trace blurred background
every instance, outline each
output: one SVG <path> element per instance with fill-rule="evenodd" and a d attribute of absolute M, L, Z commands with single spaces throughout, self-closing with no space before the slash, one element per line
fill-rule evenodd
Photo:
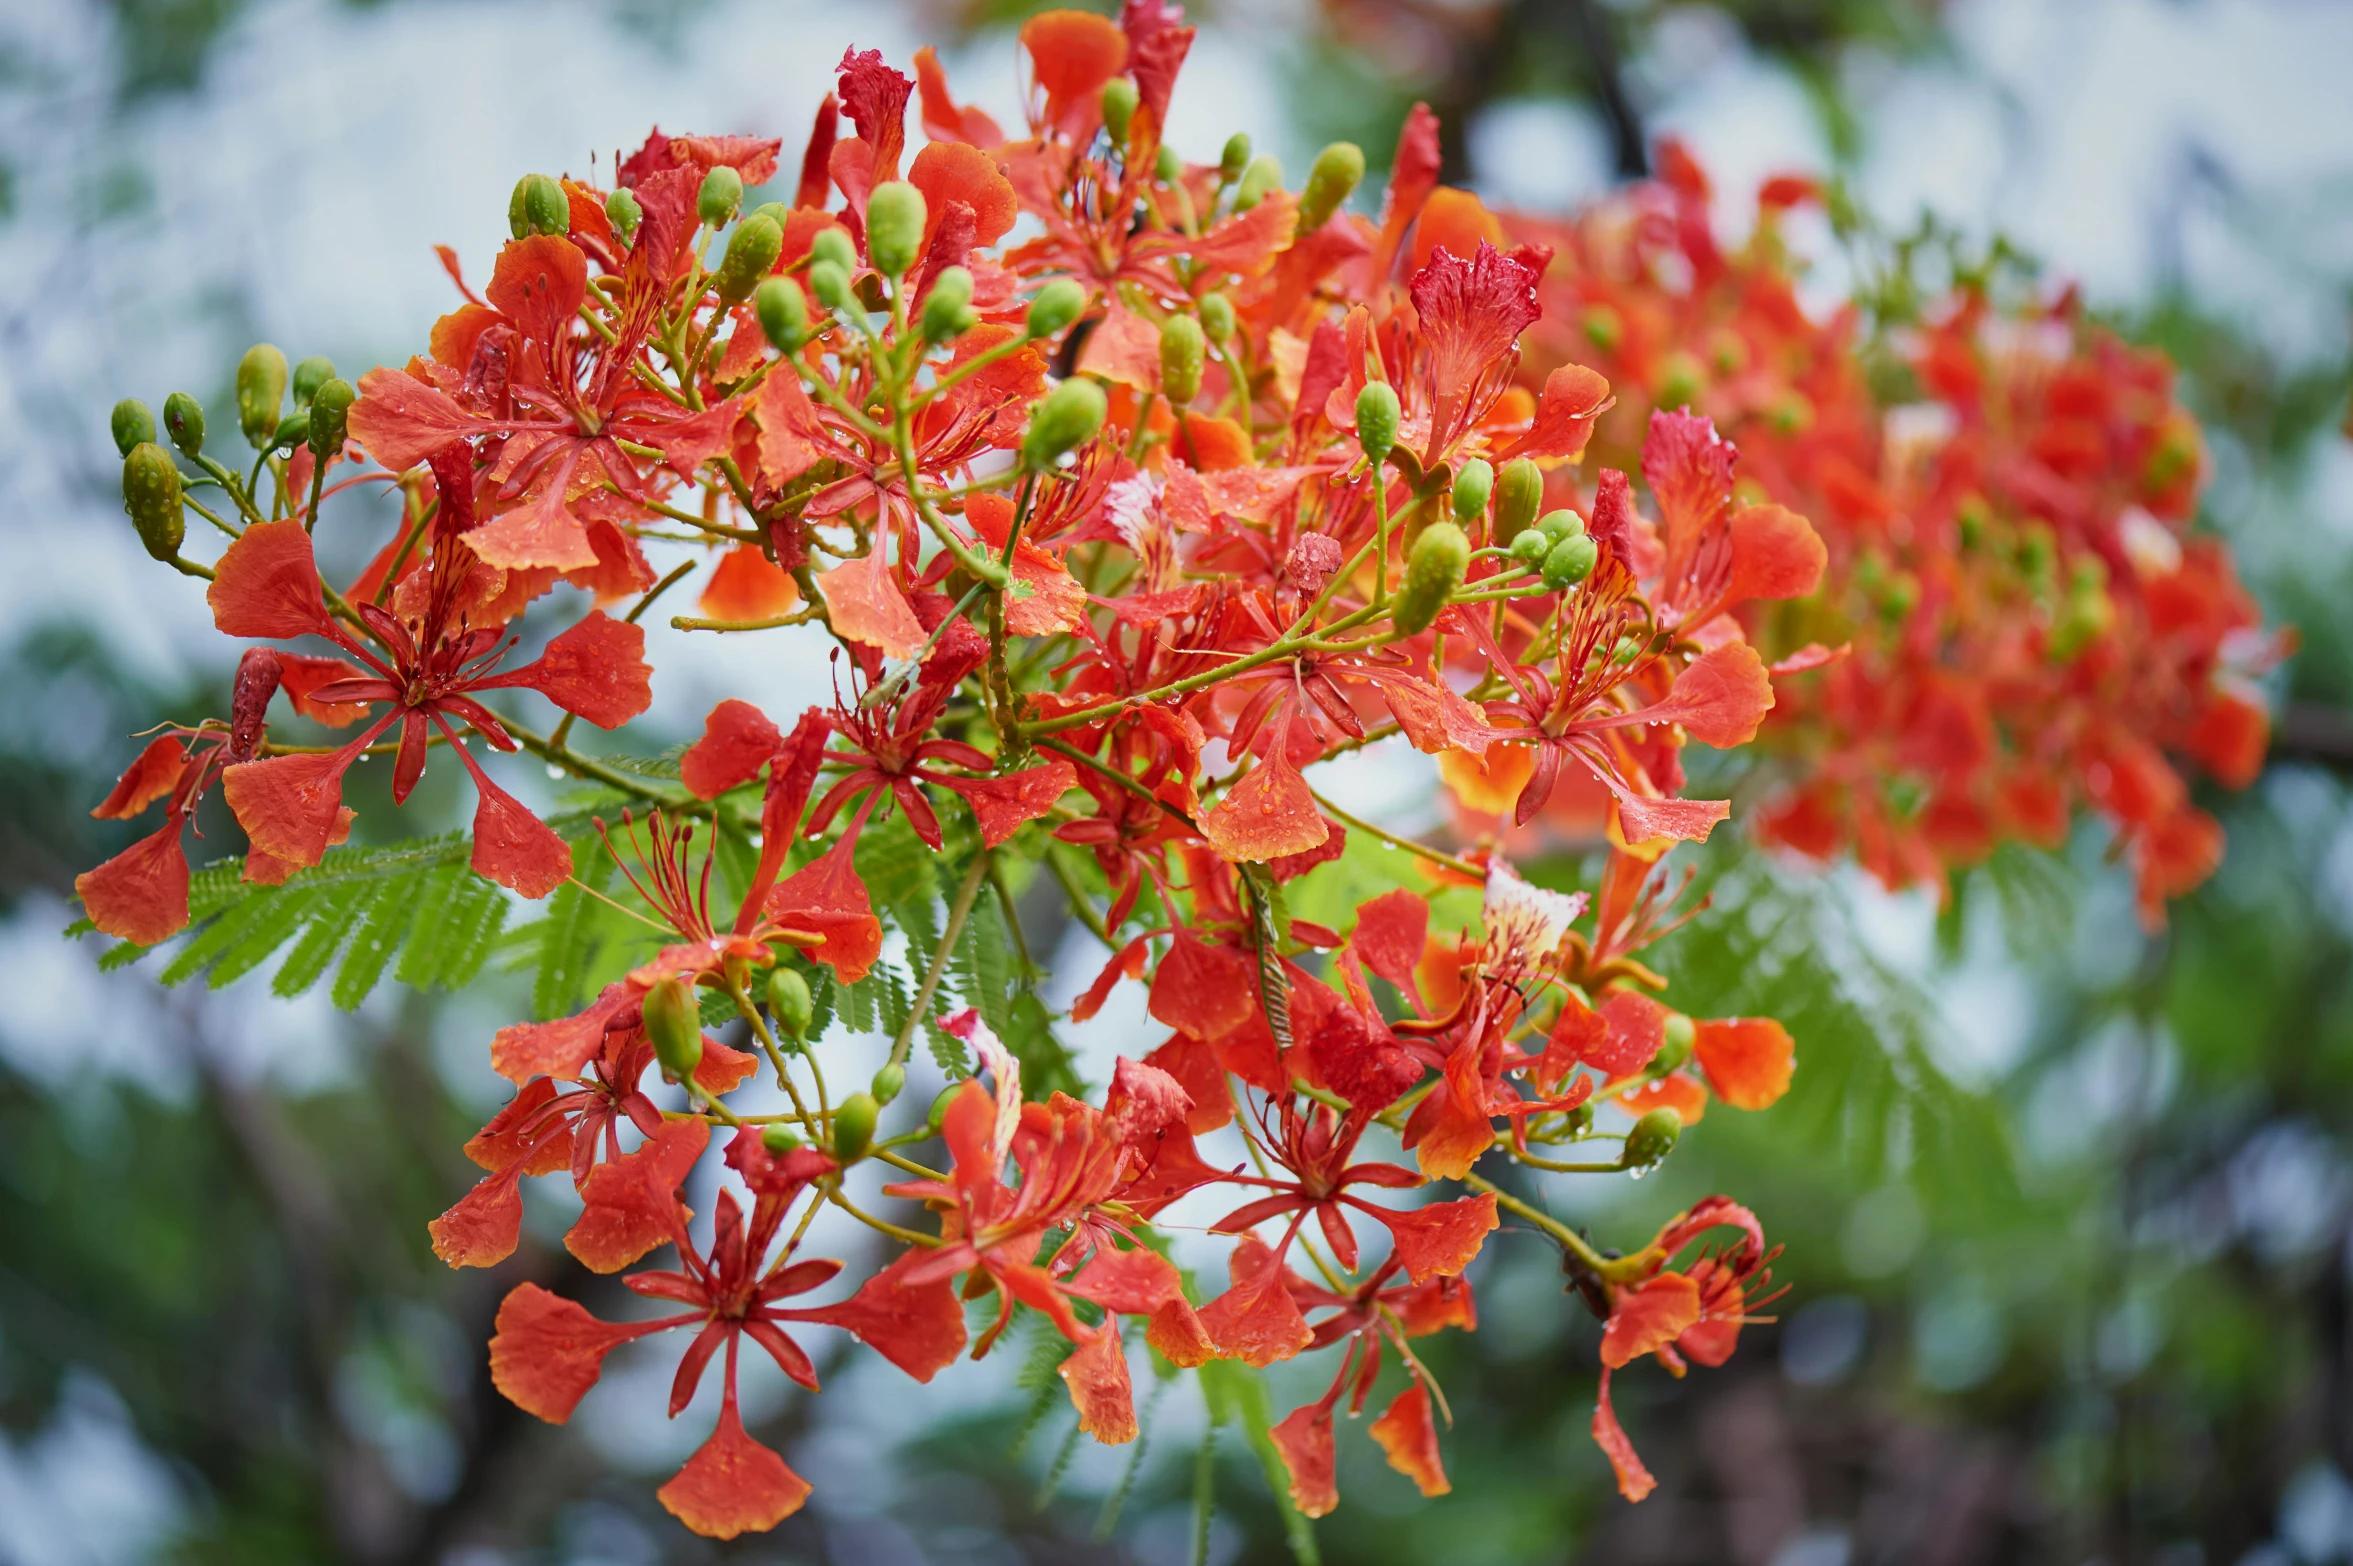
<path fill-rule="evenodd" d="M 1798 1087 L 1768 1114 L 1711 1117 L 1654 1181 L 1552 1198 L 1599 1229 L 1637 1233 L 1708 1189 L 1739 1192 L 1788 1250 L 1781 1315 L 1719 1372 L 1621 1377 L 1618 1404 L 1661 1486 L 1639 1509 L 1619 1503 L 1588 1435 L 1596 1332 L 1534 1237 L 1499 1236 L 1476 1273 L 1483 1330 L 1439 1343 L 1433 1362 L 1462 1418 L 1443 1440 L 1454 1496 L 1425 1504 L 1354 1435 L 1341 1440 L 1344 1507 L 1313 1532 L 1323 1560 L 1349 1562 L 2085 1562 L 2268 1566 L 2353 1560 L 2353 455 L 2344 433 L 2353 336 L 2353 7 L 2327 0 L 1233 0 L 1190 8 L 1204 29 L 1176 100 L 1170 140 L 1200 159 L 1241 128 L 1295 169 L 1340 135 L 1383 161 L 1414 98 L 1444 116 L 1447 176 L 1500 204 L 1559 211 L 1644 173 L 1659 135 L 1681 135 L 1716 176 L 1724 231 L 1744 232 L 1762 175 L 1834 172 L 1891 232 L 1931 215 L 1976 243 L 2003 234 L 2131 338 L 2168 349 L 2212 449 L 2203 523 L 2229 539 L 2266 610 L 2304 638 L 2272 692 L 2287 720 L 2255 788 L 2202 801 L 2227 823 L 2229 860 L 2152 938 L 2094 831 L 2061 855 L 2006 850 L 1938 903 L 1721 844 L 1706 867 L 1716 900 L 1663 958 L 1690 1010 L 1781 1015 L 1800 1041 Z M 230 656 L 191 584 L 151 566 L 120 515 L 108 406 L 187 388 L 222 413 L 235 356 L 257 338 L 357 369 L 405 359 L 453 297 L 431 244 L 486 272 L 518 172 L 600 167 L 649 128 L 799 136 L 844 47 L 941 47 L 962 98 L 1010 109 L 1019 3 L 739 0 L 5 0 L 0 13 L 0 1066 L 0 1560 L 15 1566 L 167 1560 L 506 1563 L 1191 1561 L 1204 1419 L 1187 1392 L 1156 1400 L 1141 1454 L 1078 1448 L 1051 1364 L 1007 1352 L 925 1390 L 842 1361 L 820 1400 L 762 1391 L 755 1428 L 818 1485 L 812 1505 L 771 1536 L 716 1547 L 672 1525 L 651 1490 L 708 1424 L 658 1418 L 662 1366 L 618 1376 L 563 1430 L 521 1415 L 490 1390 L 481 1349 L 498 1296 L 522 1276 L 584 1290 L 537 1205 L 524 1252 L 494 1275 L 449 1273 L 430 1257 L 423 1226 L 473 1178 L 457 1147 L 501 1097 L 483 1043 L 547 978 L 494 960 L 463 997 L 389 983 L 348 1013 L 325 991 L 280 1001 L 270 972 L 166 988 L 156 963 L 102 974 L 93 942 L 66 942 L 72 877 L 128 840 L 86 814 L 153 722 L 223 710 Z M 789 710 L 795 667 L 657 630 L 658 711 L 685 717 L 730 694 Z M 1214 1447 L 1210 1561 L 1281 1561 L 1295 1551 L 1246 1447 Z M 1368 768 L 1356 802 L 1409 831 L 1433 825 L 1415 776 Z M 1079 1038 L 1081 1067 L 1145 1047 L 1130 1011 Z M 1845 279 L 1826 253 L 1808 291 L 1834 300 Z"/>

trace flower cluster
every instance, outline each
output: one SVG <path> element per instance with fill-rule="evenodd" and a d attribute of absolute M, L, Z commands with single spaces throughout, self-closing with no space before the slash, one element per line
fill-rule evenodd
<path fill-rule="evenodd" d="M 1852 303 L 1822 319 L 1801 305 L 1788 221 L 1829 199 L 1816 182 L 1784 176 L 1760 188 L 1756 229 L 1737 249 L 1720 244 L 1710 224 L 1710 182 L 1684 149 L 1666 144 L 1657 181 L 1619 193 L 1566 221 L 1490 217 L 1464 196 L 1465 223 L 1554 248 L 1528 350 L 1531 367 L 1580 361 L 1607 373 L 1621 400 L 1598 434 L 1602 453 L 1632 449 L 1649 408 L 1689 408 L 1738 444 L 1748 476 L 1814 520 L 1829 551 L 1826 588 L 1804 604 L 1743 620 L 1767 647 L 1830 646 L 1845 654 L 1775 708 L 1759 741 L 1778 777 L 1754 824 L 1764 838 L 1819 860 L 1849 850 L 1886 885 L 1937 884 L 2009 841 L 2056 847 L 2084 806 L 2106 818 L 2137 874 L 2143 916 L 2153 924 L 2220 862 L 2221 827 L 2190 801 L 2187 766 L 2232 789 L 2252 781 L 2268 749 L 2268 719 L 2255 682 L 2285 650 L 2237 579 L 2225 544 L 2190 530 L 2206 462 L 2197 423 L 2173 398 L 2171 364 L 2090 320 L 2071 291 L 1995 304 L 1984 276 L 1965 276 L 1940 297 L 1911 287 L 1874 321 Z"/>
<path fill-rule="evenodd" d="M 352 829 L 343 783 L 362 757 L 389 757 L 396 805 L 442 748 L 474 781 L 472 868 L 528 900 L 574 877 L 572 847 L 489 775 L 477 751 L 523 751 L 629 807 L 603 839 L 627 880 L 615 904 L 659 934 L 577 1015 L 504 1027 L 490 1049 L 515 1096 L 466 1146 L 485 1175 L 431 1227 L 449 1265 L 492 1267 L 518 1248 L 525 1178 L 568 1176 L 581 1202 L 566 1247 L 661 1309 L 615 1323 L 529 1282 L 507 1295 L 489 1351 L 497 1386 L 543 1419 L 566 1420 L 620 1344 L 682 1331 L 673 1415 L 719 1362 L 718 1428 L 660 1494 L 687 1526 L 722 1538 L 775 1525 L 809 1488 L 743 1425 L 737 1387 L 747 1343 L 813 1390 L 810 1329 L 844 1330 L 920 1382 L 1030 1313 L 1071 1345 L 1061 1370 L 1083 1429 L 1110 1444 L 1137 1436 L 1128 1357 L 1137 1339 L 1175 1368 L 1337 1351 L 1329 1390 L 1272 1428 L 1301 1511 L 1334 1506 L 1334 1408 L 1394 1389 L 1369 1433 L 1425 1494 L 1443 1492 L 1442 1396 L 1415 1342 L 1477 1321 L 1467 1270 L 1505 1211 L 1562 1249 L 1574 1289 L 1606 1323 L 1595 1434 L 1633 1500 L 1652 1486 L 1609 1406 L 1609 1375 L 1640 1356 L 1718 1364 L 1762 1301 L 1772 1253 L 1748 1210 L 1711 1197 L 1626 1256 L 1601 1251 L 1512 1191 L 1531 1171 L 1642 1172 L 1710 1105 L 1769 1106 L 1791 1081 L 1793 1042 L 1771 1019 L 1685 1017 L 1642 954 L 1680 919 L 1661 856 L 1727 818 L 1726 801 L 1686 797 L 1682 746 L 1748 744 L 1811 649 L 1769 665 L 1746 628 L 1817 591 L 1827 551 L 1804 516 L 1736 488 L 1731 452 L 1704 417 L 1662 412 L 1640 434 L 1639 472 L 1578 473 L 1611 387 L 1572 362 L 1524 387 L 1519 341 L 1544 321 L 1549 255 L 1484 230 L 1438 187 L 1433 123 L 1411 126 L 1376 222 L 1344 210 L 1364 160 L 1335 145 L 1296 193 L 1238 137 L 1215 163 L 1188 162 L 1160 134 L 1193 32 L 1160 0 L 1131 0 L 1120 20 L 1049 11 L 1022 28 L 1027 100 L 1015 131 L 956 101 L 928 52 L 913 78 L 851 52 L 781 201 L 745 207 L 744 190 L 780 179 L 778 141 L 652 134 L 603 187 L 530 175 L 483 289 L 434 325 L 425 353 L 356 383 L 257 347 L 237 375 L 250 474 L 219 462 L 188 399 L 166 405 L 173 457 L 140 404 L 118 409 L 127 507 L 152 553 L 209 583 L 216 625 L 248 650 L 229 715 L 155 738 L 99 813 L 167 806 L 163 828 L 78 883 L 96 927 L 144 946 L 189 924 L 187 829 L 213 783 L 250 843 L 242 875 L 273 884 L 319 864 Z M 1029 1097 L 984 979 L 941 988 L 977 899 L 1044 865 L 1107 953 L 1073 1018 L 1134 983 L 1160 1033 L 1117 1062 L 1100 1102 Z M 1319 794 L 1312 769 L 1392 737 L 1537 812 L 1558 792 L 1598 802 L 1611 845 L 1589 892 L 1535 886 L 1500 858 L 1392 838 Z M 574 719 L 613 729 L 651 705 L 642 614 L 674 581 L 704 567 L 701 632 L 830 637 L 833 693 L 792 714 L 722 701 L 675 769 L 617 766 L 571 747 Z M 900 922 L 920 984 L 868 1087 L 839 1092 L 863 1039 L 834 1018 L 886 958 L 861 840 L 905 830 L 951 866 L 946 917 Z M 313 553 L 323 497 L 372 483 L 396 495 L 367 568 L 341 581 Z M 846 1293 L 802 1241 L 823 1208 L 866 1224 L 887 1258 Z M 1405 863 L 1336 930 L 1291 914 L 1306 879 L 1345 857 L 1359 879 Z M 898 1107 L 914 1038 L 961 1064 L 927 1114 Z M 1177 1265 L 1160 1223 L 1181 1202 L 1226 1275 L 1214 1288 Z M 697 1225 L 680 1194 L 718 1136 L 729 1177 Z M 273 739 L 275 697 L 299 720 L 353 732 L 334 746 Z M 228 538 L 210 566 L 184 556 L 188 510 Z M 506 707 L 527 689 L 566 714 L 544 733 Z M 771 1075 L 786 1109 L 754 1115 L 744 1088 Z M 854 1199 L 849 1172 L 879 1162 L 894 1183 Z M 603 604 L 538 643 L 574 600 L 563 583 Z"/>

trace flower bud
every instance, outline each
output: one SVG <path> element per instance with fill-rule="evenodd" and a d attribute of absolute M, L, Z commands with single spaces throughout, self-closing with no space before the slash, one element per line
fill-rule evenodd
<path fill-rule="evenodd" d="M 927 1112 L 926 1125 L 932 1133 L 937 1134 L 942 1129 L 947 1111 L 960 1091 L 962 1084 L 958 1082 L 951 1082 L 936 1095 Z"/>
<path fill-rule="evenodd" d="M 1359 442 L 1370 467 L 1378 470 L 1395 443 L 1401 419 L 1401 408 L 1395 390 L 1385 382 L 1369 382 L 1359 394 L 1355 409 Z"/>
<path fill-rule="evenodd" d="M 1104 129 L 1113 147 L 1124 149 L 1127 145 L 1134 112 L 1140 101 L 1138 88 L 1132 80 L 1124 76 L 1115 76 L 1105 83 L 1101 95 L 1101 112 Z"/>
<path fill-rule="evenodd" d="M 833 1110 L 832 1129 L 833 1152 L 837 1161 L 846 1166 L 863 1157 L 871 1143 L 879 1114 L 880 1104 L 872 1093 L 860 1092 L 849 1095 Z"/>
<path fill-rule="evenodd" d="M 1638 1174 L 1647 1172 L 1662 1163 L 1678 1141 L 1682 1128 L 1681 1118 L 1673 1108 L 1661 1107 L 1644 1114 L 1628 1132 L 1621 1152 L 1620 1167 Z"/>
<path fill-rule="evenodd" d="M 1397 630 L 1411 636 L 1427 629 L 1464 580 L 1470 553 L 1468 537 L 1455 523 L 1441 521 L 1424 527 L 1409 553 L 1403 582 L 1392 603 L 1392 619 Z"/>
<path fill-rule="evenodd" d="M 768 217 L 756 214 L 739 223 L 729 241 L 721 264 L 715 275 L 714 286 L 720 299 L 731 306 L 748 298 L 778 260 L 784 241 L 780 227 Z"/>
<path fill-rule="evenodd" d="M 606 216 L 624 247 L 632 245 L 643 216 L 642 206 L 630 190 L 619 187 L 608 196 L 605 206 Z"/>
<path fill-rule="evenodd" d="M 1035 406 L 1020 449 L 1023 465 L 1035 471 L 1051 468 L 1062 455 L 1092 438 L 1101 426 L 1108 411 L 1104 391 L 1091 379 L 1075 377 L 1061 382 Z"/>
<path fill-rule="evenodd" d="M 269 442 L 270 449 L 283 449 L 290 452 L 307 444 L 311 423 L 310 409 L 298 407 L 283 418 Z"/>
<path fill-rule="evenodd" d="M 1552 543 L 1556 544 L 1566 539 L 1583 535 L 1587 530 L 1585 520 L 1574 509 L 1560 508 L 1544 515 L 1537 526 Z"/>
<path fill-rule="evenodd" d="M 1554 545 L 1545 556 L 1541 568 L 1546 586 L 1558 591 L 1581 582 L 1590 575 L 1598 561 L 1598 546 L 1590 536 L 1579 534 L 1564 538 Z"/>
<path fill-rule="evenodd" d="M 242 357 L 234 379 L 242 431 L 256 451 L 268 449 L 277 430 L 289 373 L 286 358 L 274 345 L 257 343 Z"/>
<path fill-rule="evenodd" d="M 1200 389 L 1205 360 L 1206 339 L 1200 322 L 1188 315 L 1171 316 L 1162 326 L 1160 340 L 1161 390 L 1172 406 L 1180 408 L 1191 402 Z"/>
<path fill-rule="evenodd" d="M 1076 320 L 1086 305 L 1085 289 L 1073 279 L 1062 278 L 1049 283 L 1031 300 L 1026 319 L 1026 335 L 1033 340 L 1055 335 Z"/>
<path fill-rule="evenodd" d="M 1453 481 L 1450 498 L 1453 512 L 1457 521 L 1467 528 L 1485 512 L 1494 485 L 1494 469 L 1485 459 L 1473 458 L 1465 462 Z"/>
<path fill-rule="evenodd" d="M 1522 457 L 1506 462 L 1497 477 L 1495 507 L 1495 533 L 1498 537 L 1515 536 L 1535 523 L 1542 506 L 1544 478 L 1541 470 L 1532 459 Z"/>
<path fill-rule="evenodd" d="M 1581 328 L 1588 342 L 1605 352 L 1614 351 L 1623 339 L 1623 321 L 1618 311 L 1606 304 L 1597 304 L 1588 308 L 1582 319 Z"/>
<path fill-rule="evenodd" d="M 1511 555 L 1529 569 L 1537 568 L 1553 546 L 1553 541 L 1539 529 L 1531 527 L 1522 530 L 1513 536 L 1509 546 Z"/>
<path fill-rule="evenodd" d="M 518 181 L 510 197 L 509 218 L 512 236 L 518 240 L 537 234 L 568 234 L 570 222 L 569 200 L 558 182 L 546 175 L 533 173 Z"/>
<path fill-rule="evenodd" d="M 205 435 L 205 419 L 201 404 L 188 393 L 176 392 L 167 397 L 164 407 L 164 424 L 178 450 L 192 458 L 200 455 Z"/>
<path fill-rule="evenodd" d="M 781 233 L 788 224 L 791 208 L 784 202 L 771 201 L 763 203 L 753 209 L 747 216 L 764 217 L 775 223 Z"/>
<path fill-rule="evenodd" d="M 781 352 L 794 353 L 807 340 L 809 325 L 806 297 L 798 283 L 788 277 L 768 277 L 755 291 L 755 310 L 767 340 Z"/>
<path fill-rule="evenodd" d="M 927 204 L 921 191 L 906 181 L 889 181 L 875 187 L 869 196 L 866 216 L 868 255 L 874 267 L 887 277 L 897 278 L 913 265 L 921 246 L 927 217 Z"/>
<path fill-rule="evenodd" d="M 1234 200 L 1234 211 L 1238 213 L 1250 210 L 1260 203 L 1266 196 L 1283 185 L 1283 171 L 1280 161 L 1271 154 L 1264 154 L 1250 160 L 1238 183 Z"/>
<path fill-rule="evenodd" d="M 136 443 L 125 456 L 122 480 L 124 506 L 149 554 L 160 561 L 174 561 L 185 536 L 181 475 L 170 455 L 153 442 Z"/>
<path fill-rule="evenodd" d="M 855 272 L 859 264 L 857 252 L 847 232 L 838 226 L 830 226 L 819 231 L 812 241 L 810 253 L 812 263 L 819 261 L 831 261 L 840 267 L 846 274 Z"/>
<path fill-rule="evenodd" d="M 935 343 L 949 342 L 978 323 L 978 317 L 970 306 L 973 283 L 972 274 L 963 266 L 950 266 L 941 271 L 924 297 L 919 326 L 925 339 Z"/>
<path fill-rule="evenodd" d="M 1696 1025 L 1688 1015 L 1678 1012 L 1669 1014 L 1663 1025 L 1661 1047 L 1646 1068 L 1652 1077 L 1662 1077 L 1680 1068 L 1690 1059 L 1696 1040 Z"/>
<path fill-rule="evenodd" d="M 770 975 L 767 986 L 767 997 L 770 1011 L 780 1029 L 795 1039 L 804 1039 L 814 1018 L 814 1004 L 810 989 L 803 975 L 793 968 L 780 964 Z"/>
<path fill-rule="evenodd" d="M 120 454 L 127 457 L 135 446 L 155 441 L 157 431 L 152 413 L 141 400 L 126 398 L 114 405 L 110 418 L 111 433 Z"/>
<path fill-rule="evenodd" d="M 703 224 L 714 229 L 725 224 L 739 208 L 743 189 L 741 177 L 733 167 L 718 164 L 707 173 L 698 191 L 697 204 L 698 217 Z"/>
<path fill-rule="evenodd" d="M 772 1157 L 783 1157 L 802 1148 L 806 1143 L 797 1129 L 782 1123 L 771 1123 L 762 1128 L 761 1139 L 765 1149 Z"/>
<path fill-rule="evenodd" d="M 341 450 L 346 434 L 348 411 L 357 394 L 350 383 L 339 378 L 330 378 L 316 388 L 311 401 L 308 443 L 315 458 L 322 462 Z"/>
<path fill-rule="evenodd" d="M 1298 210 L 1297 232 L 1305 234 L 1322 227 L 1348 198 L 1363 177 L 1366 163 L 1361 149 L 1352 142 L 1334 142 L 1317 155 L 1302 193 Z"/>
<path fill-rule="evenodd" d="M 701 1062 L 704 1047 L 699 1010 L 693 986 L 683 977 L 671 976 L 650 987 L 642 1002 L 642 1024 L 665 1074 L 674 1081 L 689 1080 Z"/>
<path fill-rule="evenodd" d="M 1661 411 L 1686 408 L 1699 394 L 1706 383 L 1706 371 L 1697 356 L 1685 350 L 1677 350 L 1662 357 L 1654 404 Z"/>
<path fill-rule="evenodd" d="M 872 1081 L 871 1092 L 879 1104 L 888 1106 L 903 1089 L 906 1076 L 904 1065 L 895 1063 L 888 1063 L 877 1071 Z"/>
<path fill-rule="evenodd" d="M 294 403 L 298 406 L 309 406 L 320 387 L 335 376 L 335 369 L 332 359 L 322 355 L 311 355 L 294 366 L 291 377 L 291 390 Z"/>
<path fill-rule="evenodd" d="M 1198 303 L 1199 318 L 1210 340 L 1222 345 L 1232 338 L 1236 325 L 1235 311 L 1230 298 L 1222 293 L 1211 293 L 1202 297 Z"/>
<path fill-rule="evenodd" d="M 1182 174 L 1182 160 L 1172 147 L 1164 142 L 1158 149 L 1155 161 L 1155 176 L 1160 184 L 1173 186 L 1178 183 Z"/>
<path fill-rule="evenodd" d="M 847 311 L 855 302 L 848 271 L 833 260 L 818 260 L 810 265 L 808 276 L 811 291 L 827 311 Z"/>
<path fill-rule="evenodd" d="M 1239 178 L 1251 160 L 1251 139 L 1246 132 L 1236 132 L 1225 144 L 1220 156 L 1219 171 L 1221 184 L 1230 184 Z"/>

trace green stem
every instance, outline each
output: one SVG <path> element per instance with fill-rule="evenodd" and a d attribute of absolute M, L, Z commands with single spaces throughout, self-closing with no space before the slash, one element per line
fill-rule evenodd
<path fill-rule="evenodd" d="M 929 962 L 925 976 L 907 1019 L 893 1045 L 888 1064 L 903 1067 L 910 1051 L 915 1033 L 928 1014 L 951 952 L 962 934 L 988 866 L 989 852 L 985 848 L 977 852 L 951 907 L 945 931 Z"/>

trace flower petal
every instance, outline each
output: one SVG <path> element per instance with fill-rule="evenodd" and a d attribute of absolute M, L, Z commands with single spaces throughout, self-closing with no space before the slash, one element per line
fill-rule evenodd
<path fill-rule="evenodd" d="M 1311 1518 L 1323 1517 L 1337 1506 L 1339 1499 L 1335 1475 L 1336 1461 L 1332 1406 L 1327 1400 L 1301 1406 L 1271 1428 L 1269 1434 L 1290 1475 L 1290 1496 L 1302 1515 Z"/>
<path fill-rule="evenodd" d="M 1451 1486 L 1444 1472 L 1431 1412 L 1431 1401 L 1426 1387 L 1417 1379 L 1370 1425 L 1368 1433 L 1383 1449 L 1391 1466 L 1413 1480 L 1425 1498 L 1449 1494 Z"/>
<path fill-rule="evenodd" d="M 1756 1110 L 1770 1106 L 1786 1092 L 1794 1071 L 1794 1044 L 1782 1023 L 1770 1018 L 1735 1018 L 1700 1021 L 1696 1026 L 1694 1054 L 1716 1095 L 1737 1109 Z"/>
<path fill-rule="evenodd" d="M 747 1436 L 732 1395 L 724 1402 L 715 1432 L 656 1494 L 664 1507 L 691 1530 L 706 1537 L 725 1539 L 770 1529 L 800 1509 L 812 1487 L 775 1452 Z"/>
<path fill-rule="evenodd" d="M 599 1377 L 603 1358 L 621 1344 L 645 1334 L 649 1327 L 605 1323 L 577 1304 L 532 1283 L 525 1282 L 511 1291 L 500 1306 L 488 1352 L 494 1386 L 514 1404 L 550 1423 L 564 1423 Z"/>
<path fill-rule="evenodd" d="M 320 587 L 310 536 L 297 520 L 256 523 L 235 540 L 220 558 L 206 596 L 218 630 L 229 636 L 271 639 L 288 639 L 325 632 L 331 624 Z"/>
<path fill-rule="evenodd" d="M 160 829 L 112 858 L 75 878 L 75 889 L 93 923 L 103 932 L 145 947 L 163 940 L 188 925 L 190 872 L 182 841 L 183 820 L 174 813 Z"/>

